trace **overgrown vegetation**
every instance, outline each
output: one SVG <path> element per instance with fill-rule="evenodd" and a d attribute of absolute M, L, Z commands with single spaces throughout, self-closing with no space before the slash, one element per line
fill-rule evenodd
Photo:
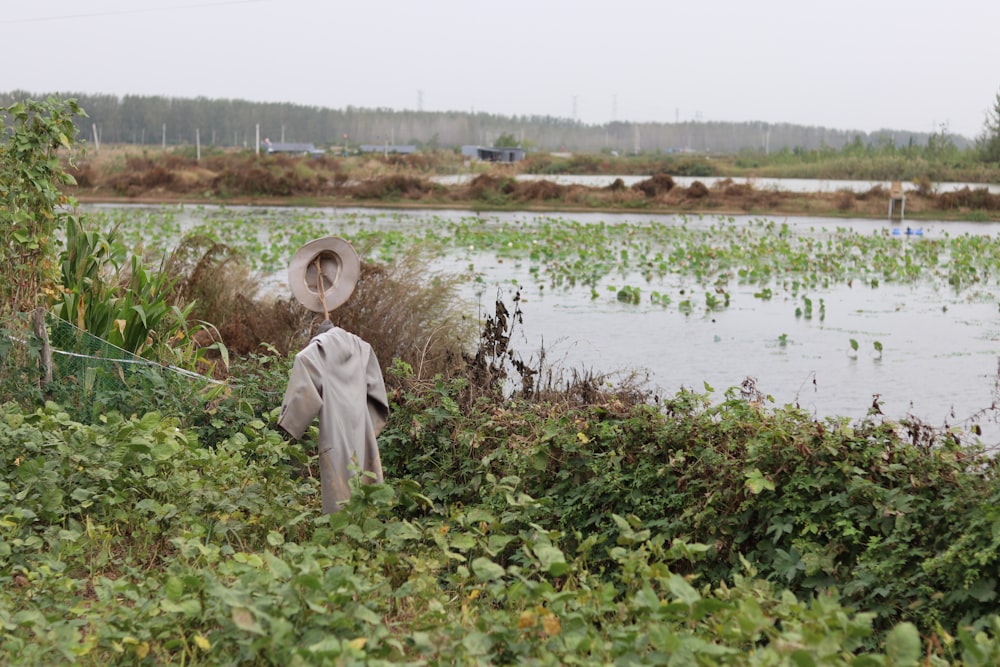
<path fill-rule="evenodd" d="M 128 339 L 136 324 L 115 311 L 121 298 L 137 316 L 153 303 L 177 307 L 185 324 L 164 337 L 152 326 L 137 349 L 159 363 L 125 371 L 132 359 L 92 354 L 109 383 L 96 383 L 94 368 L 43 378 L 43 338 L 12 329 L 18 311 L 0 321 L 0 664 L 352 665 L 357 664 L 573 664 L 984 666 L 1000 663 L 1000 619 L 994 614 L 1000 568 L 1000 490 L 995 459 L 977 443 L 913 420 L 888 421 L 874 410 L 864 420 L 815 419 L 795 407 L 774 408 L 750 378 L 718 402 L 688 389 L 661 399 L 640 386 L 591 375 L 556 379 L 524 361 L 511 344 L 513 328 L 523 325 L 519 299 L 499 299 L 483 325 L 461 319 L 449 282 L 393 255 L 419 241 L 357 225 L 355 240 L 365 260 L 361 283 L 337 322 L 371 341 L 386 370 L 392 413 L 379 442 L 388 483 L 358 486 L 347 508 L 334 515 L 319 515 L 315 427 L 297 444 L 284 439 L 274 425 L 292 354 L 308 337 L 316 317 L 293 304 L 256 300 L 254 262 L 282 264 L 300 235 L 317 231 L 309 220 L 283 228 L 282 240 L 255 239 L 255 254 L 227 242 L 225 226 L 183 234 L 166 218 L 143 241 L 175 246 L 146 290 L 133 281 L 144 253 L 122 250 L 129 231 L 102 231 L 72 218 L 61 259 L 50 244 L 40 262 L 62 267 L 47 298 L 96 331 L 109 321 Z M 884 239 L 846 236 L 795 243 L 772 222 L 764 235 L 727 227 L 702 237 L 677 229 L 676 262 L 699 281 L 746 280 L 766 287 L 775 271 L 803 286 L 832 280 L 914 279 L 924 267 L 956 288 L 991 277 L 992 242 L 955 239 L 943 268 L 936 263 L 942 244 L 928 243 L 902 258 Z M 466 220 L 451 223 L 449 234 L 462 245 L 490 244 L 543 261 L 552 281 L 589 280 L 633 261 L 649 271 L 666 270 L 668 258 L 628 230 L 541 223 L 542 243 Z M 565 265 L 562 248 L 592 253 L 587 275 Z M 486 178 L 476 184 L 494 196 L 515 196 L 518 187 Z M 643 187 L 669 197 L 679 189 L 661 175 Z M 185 366 L 221 373 L 225 385 L 179 372 Z M 44 197 L 26 208 L 43 213 L 51 200 Z M 126 253 L 131 280 L 118 280 Z M 770 261 L 753 263 L 743 252 L 758 252 Z M 26 242 L 13 234 L 11 256 Z"/>
<path fill-rule="evenodd" d="M 60 189 L 74 182 L 60 158 L 60 150 L 69 148 L 75 133 L 72 116 L 83 112 L 75 103 L 50 99 L 44 102 L 28 100 L 0 111 L 0 136 L 4 141 L 0 145 L 0 316 L 29 311 L 44 300 L 44 294 L 51 291 L 56 278 L 55 255 L 55 232 L 70 215 L 62 206 L 70 202 Z"/>

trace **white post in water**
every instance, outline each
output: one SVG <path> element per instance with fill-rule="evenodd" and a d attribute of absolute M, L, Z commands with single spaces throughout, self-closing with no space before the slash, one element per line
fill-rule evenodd
<path fill-rule="evenodd" d="M 196 161 L 200 162 L 200 128 L 196 128 Z"/>
<path fill-rule="evenodd" d="M 95 150 L 99 152 L 100 148 L 100 142 L 96 125 L 95 123 L 92 123 L 92 130 L 95 147 Z"/>
<path fill-rule="evenodd" d="M 166 151 L 166 123 L 162 123 L 162 150 Z"/>

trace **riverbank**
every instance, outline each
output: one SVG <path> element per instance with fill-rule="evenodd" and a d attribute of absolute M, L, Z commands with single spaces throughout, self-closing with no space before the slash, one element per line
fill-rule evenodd
<path fill-rule="evenodd" d="M 386 199 L 359 199 L 349 196 L 232 196 L 228 197 L 184 195 L 156 190 L 133 196 L 119 196 L 69 187 L 65 192 L 81 203 L 94 204 L 263 206 L 278 207 L 375 208 L 409 210 L 438 209 L 489 212 L 518 210 L 541 213 L 616 213 L 639 212 L 653 215 L 670 214 L 755 215 L 774 217 L 790 216 L 888 219 L 888 194 L 865 194 L 852 196 L 842 193 L 791 193 L 770 191 L 753 195 L 734 196 L 714 193 L 699 199 L 677 199 L 673 201 L 653 201 L 627 205 L 604 202 L 591 204 L 562 201 L 535 201 L 515 200 L 511 202 L 494 203 L 471 199 L 461 200 L 431 197 L 419 199 L 390 198 Z M 935 205 L 935 199 L 911 195 L 906 198 L 905 220 L 934 220 L 976 222 L 1000 221 L 1000 211 L 966 206 L 943 208 Z"/>
<path fill-rule="evenodd" d="M 568 182 L 565 174 L 518 179 L 526 165 L 493 165 L 476 163 L 466 166 L 468 177 L 452 182 L 441 182 L 440 164 L 401 157 L 367 158 L 260 156 L 249 153 L 224 153 L 201 158 L 168 153 L 153 156 L 123 152 L 117 155 L 79 161 L 70 171 L 78 183 L 64 190 L 80 202 L 93 203 L 261 205 L 265 206 L 423 208 L 489 211 L 583 212 L 789 216 L 810 216 L 883 219 L 889 216 L 890 191 L 880 183 L 860 192 L 847 187 L 819 192 L 786 191 L 772 185 L 758 186 L 751 177 L 714 175 L 678 183 L 672 175 L 663 171 L 627 184 L 620 178 L 599 186 Z M 928 180 L 904 184 L 906 219 L 1000 221 L 1000 194 L 992 193 L 984 184 L 939 193 Z"/>

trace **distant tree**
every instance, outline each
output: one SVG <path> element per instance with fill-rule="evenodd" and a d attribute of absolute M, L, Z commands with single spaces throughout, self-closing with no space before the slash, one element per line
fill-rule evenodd
<path fill-rule="evenodd" d="M 510 133 L 505 132 L 499 136 L 493 144 L 496 147 L 518 147 L 520 142 Z"/>
<path fill-rule="evenodd" d="M 938 160 L 944 158 L 952 158 L 958 153 L 958 149 L 955 144 L 949 131 L 948 123 L 941 123 L 939 132 L 934 132 L 929 135 L 927 145 L 924 152 L 926 158 L 933 160 Z"/>
<path fill-rule="evenodd" d="M 1000 162 L 1000 92 L 998 92 L 992 109 L 988 111 L 983 132 L 977 140 L 977 146 L 980 155 L 980 159 L 986 162 Z"/>

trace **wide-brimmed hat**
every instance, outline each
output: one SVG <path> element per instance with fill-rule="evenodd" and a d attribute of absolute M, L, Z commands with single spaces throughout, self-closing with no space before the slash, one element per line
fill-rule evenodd
<path fill-rule="evenodd" d="M 343 304 L 353 292 L 360 275 L 360 263 L 357 253 L 346 240 L 336 237 L 326 237 L 308 242 L 293 255 L 289 267 L 289 283 L 293 296 L 304 306 L 312 311 L 326 314 Z M 319 281 L 319 276 L 323 276 L 322 286 Z M 321 294 L 325 297 L 325 307 Z"/>

